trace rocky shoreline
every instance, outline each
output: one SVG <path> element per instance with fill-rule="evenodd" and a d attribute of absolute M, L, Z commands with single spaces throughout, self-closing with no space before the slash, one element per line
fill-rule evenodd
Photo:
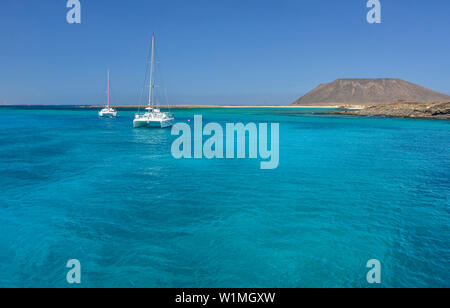
<path fill-rule="evenodd" d="M 365 107 L 365 108 L 357 110 L 349 109 L 332 113 L 330 114 L 351 115 L 378 117 L 390 117 L 407 118 L 430 119 L 439 119 L 450 120 L 450 102 L 425 103 L 407 102 L 394 102 L 394 103 L 374 105 Z"/>

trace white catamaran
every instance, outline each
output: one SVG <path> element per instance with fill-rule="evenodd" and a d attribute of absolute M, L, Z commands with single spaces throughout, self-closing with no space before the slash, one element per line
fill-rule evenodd
<path fill-rule="evenodd" d="M 164 128 L 172 126 L 174 121 L 174 117 L 172 113 L 162 112 L 154 106 L 154 90 L 155 86 L 154 81 L 155 51 L 155 36 L 153 33 L 152 40 L 152 46 L 151 61 L 150 74 L 149 91 L 148 104 L 145 110 L 147 111 L 143 114 L 136 114 L 133 123 L 133 128 Z"/>
<path fill-rule="evenodd" d="M 106 107 L 99 112 L 99 116 L 102 117 L 116 117 L 117 115 L 117 111 L 110 106 L 110 82 L 109 69 L 107 72 L 108 87 L 107 96 L 107 103 Z"/>

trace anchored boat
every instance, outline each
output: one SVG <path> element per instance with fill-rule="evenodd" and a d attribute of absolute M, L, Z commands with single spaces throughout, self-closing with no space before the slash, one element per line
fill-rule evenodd
<path fill-rule="evenodd" d="M 110 106 L 110 78 L 109 69 L 107 72 L 108 87 L 107 94 L 107 103 L 106 107 L 99 112 L 99 116 L 102 117 L 116 117 L 117 115 L 117 111 Z"/>
<path fill-rule="evenodd" d="M 155 85 L 154 81 L 155 61 L 155 36 L 153 33 L 152 40 L 151 62 L 150 69 L 149 89 L 148 98 L 148 104 L 146 108 L 145 107 L 146 113 L 142 114 L 137 113 L 133 122 L 133 128 L 164 128 L 172 126 L 174 122 L 174 118 L 173 114 L 167 112 L 163 112 L 158 108 L 155 107 L 154 103 Z"/>

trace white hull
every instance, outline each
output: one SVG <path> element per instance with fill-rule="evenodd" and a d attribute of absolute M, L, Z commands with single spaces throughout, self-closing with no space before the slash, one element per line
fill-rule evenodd
<path fill-rule="evenodd" d="M 173 126 L 174 118 L 164 119 L 144 118 L 138 118 L 133 121 L 133 127 L 136 128 L 165 128 Z"/>
<path fill-rule="evenodd" d="M 117 115 L 117 111 L 110 111 L 112 110 L 106 111 L 107 110 L 103 111 L 103 110 L 99 112 L 99 116 L 102 117 L 116 117 Z"/>

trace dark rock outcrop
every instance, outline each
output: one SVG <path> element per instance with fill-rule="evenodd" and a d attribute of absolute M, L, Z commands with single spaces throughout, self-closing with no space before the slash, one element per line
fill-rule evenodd
<path fill-rule="evenodd" d="M 369 116 L 399 117 L 408 118 L 417 118 L 440 119 L 450 120 L 450 102 L 432 103 L 427 104 L 414 102 L 397 102 L 395 103 L 368 106 L 360 110 L 348 110 L 336 112 L 334 114 L 352 115 Z"/>

